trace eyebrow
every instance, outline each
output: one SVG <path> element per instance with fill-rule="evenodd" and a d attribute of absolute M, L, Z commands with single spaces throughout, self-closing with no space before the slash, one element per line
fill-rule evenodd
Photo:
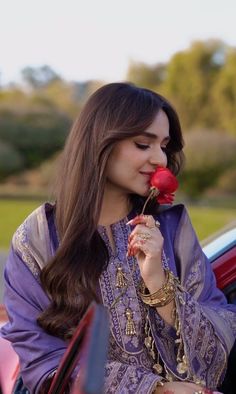
<path fill-rule="evenodd" d="M 152 139 L 157 139 L 158 137 L 157 135 L 146 131 L 143 131 L 141 135 L 147 136 L 148 137 Z M 170 141 L 171 137 L 170 139 L 170 136 L 168 136 L 164 138 L 163 141 Z"/>

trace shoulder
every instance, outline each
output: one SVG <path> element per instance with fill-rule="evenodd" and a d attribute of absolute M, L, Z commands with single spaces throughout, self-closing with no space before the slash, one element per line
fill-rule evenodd
<path fill-rule="evenodd" d="M 157 220 L 160 222 L 163 233 L 166 237 L 169 233 L 169 235 L 173 241 L 180 229 L 188 223 L 188 225 L 191 223 L 188 214 L 186 207 L 182 204 L 175 204 L 177 205 L 169 206 L 162 206 L 159 208 L 159 212 L 156 216 Z"/>
<path fill-rule="evenodd" d="M 180 222 L 180 221 L 184 216 L 188 216 L 187 210 L 184 204 L 175 204 L 177 205 L 169 206 L 160 206 L 158 216 L 161 220 L 165 221 L 169 221 L 176 222 L 176 224 Z"/>
<path fill-rule="evenodd" d="M 13 236 L 12 242 L 13 248 L 17 248 L 27 244 L 31 240 L 35 237 L 44 238 L 46 233 L 48 233 L 48 229 L 47 214 L 53 211 L 53 205 L 48 203 L 44 203 L 33 211 L 24 221 L 17 229 Z"/>
<path fill-rule="evenodd" d="M 12 241 L 12 246 L 13 250 L 28 266 L 34 275 L 38 274 L 45 264 L 45 263 L 50 257 L 51 252 L 50 243 L 49 229 L 48 224 L 48 217 L 53 214 L 54 205 L 49 203 L 44 203 L 32 212 L 17 229 L 13 236 Z"/>

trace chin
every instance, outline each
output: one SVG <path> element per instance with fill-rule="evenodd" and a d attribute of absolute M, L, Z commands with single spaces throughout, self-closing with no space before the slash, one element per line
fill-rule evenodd
<path fill-rule="evenodd" d="M 128 190 L 127 191 L 131 194 L 136 194 L 142 197 L 147 197 L 149 195 L 150 189 L 149 185 L 147 184 L 143 185 L 139 184 L 138 185 L 134 186 Z"/>
<path fill-rule="evenodd" d="M 147 197 L 149 194 L 149 188 L 148 188 L 141 190 L 137 190 L 136 193 L 137 194 L 143 197 Z"/>

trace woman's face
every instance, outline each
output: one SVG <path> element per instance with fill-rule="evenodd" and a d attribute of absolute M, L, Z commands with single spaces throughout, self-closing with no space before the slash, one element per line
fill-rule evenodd
<path fill-rule="evenodd" d="M 145 131 L 145 136 L 144 134 L 128 138 L 117 143 L 114 148 L 107 162 L 107 180 L 106 187 L 111 190 L 126 194 L 134 193 L 143 196 L 149 195 L 149 183 L 151 175 L 159 165 L 160 166 L 166 167 L 167 165 L 166 147 L 170 139 L 169 132 L 169 122 L 167 116 L 163 110 L 160 110 L 157 114 L 153 122 Z"/>

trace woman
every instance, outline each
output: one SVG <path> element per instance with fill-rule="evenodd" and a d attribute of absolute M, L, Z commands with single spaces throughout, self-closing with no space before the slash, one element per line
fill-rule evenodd
<path fill-rule="evenodd" d="M 20 358 L 21 374 L 25 385 L 31 393 L 47 392 L 47 388 L 78 322 L 92 300 L 102 303 L 108 308 L 110 315 L 110 339 L 108 360 L 106 366 L 105 393 L 165 393 L 188 394 L 210 392 L 218 387 L 222 381 L 226 370 L 228 356 L 236 335 L 236 311 L 234 305 L 228 305 L 222 293 L 216 288 L 214 276 L 198 242 L 184 206 L 178 205 L 162 211 L 156 201 L 148 206 L 145 215 L 140 215 L 145 200 L 149 193 L 150 177 L 157 167 L 169 167 L 174 174 L 178 174 L 183 161 L 183 141 L 178 116 L 167 100 L 154 92 L 124 83 L 113 83 L 102 87 L 91 96 L 74 125 L 67 141 L 63 154 L 55 205 L 45 204 L 32 213 L 14 234 L 10 255 L 5 270 L 6 291 L 5 300 L 10 322 L 2 329 L 4 337 L 11 341 Z"/>

